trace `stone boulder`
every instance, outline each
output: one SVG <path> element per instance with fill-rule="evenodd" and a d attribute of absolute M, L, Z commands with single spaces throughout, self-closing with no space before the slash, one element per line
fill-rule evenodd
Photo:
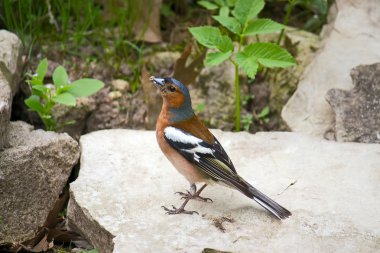
<path fill-rule="evenodd" d="M 326 96 L 327 101 L 332 107 L 335 113 L 335 125 L 333 129 L 337 141 L 347 141 L 371 143 L 380 143 L 380 63 L 369 65 L 362 65 L 355 68 L 351 71 L 351 76 L 355 87 L 349 91 L 338 89 L 333 89 L 329 90 Z"/>
<path fill-rule="evenodd" d="M 250 134 L 215 131 L 214 133 L 230 155 L 240 175 L 291 211 L 293 215 L 288 219 L 281 222 L 274 218 L 253 201 L 236 191 L 220 186 L 208 186 L 202 195 L 213 199 L 213 203 L 190 201 L 187 210 L 197 210 L 200 215 L 167 216 L 161 206 L 179 205 L 183 202 L 174 192 L 183 191 L 189 187 L 188 182 L 176 171 L 159 150 L 153 131 L 122 130 L 104 130 L 82 136 L 80 140 L 82 151 L 80 177 L 71 184 L 71 197 L 68 209 L 69 224 L 77 228 L 101 252 L 153 252 L 201 252 L 206 248 L 234 252 L 378 252 L 380 236 L 380 220 L 376 218 L 380 210 L 380 186 L 378 182 L 378 170 L 380 162 L 380 146 L 375 144 L 340 143 L 314 138 L 298 133 L 278 132 Z"/>
<path fill-rule="evenodd" d="M 32 126 L 20 121 L 10 123 L 6 133 L 9 144 L 8 148 L 0 152 L 0 217 L 1 221 L 0 226 L 0 245 L 4 243 L 19 243 L 32 237 L 39 227 L 43 226 L 46 219 L 49 213 L 66 183 L 73 167 L 76 163 L 79 157 L 79 144 L 66 134 L 59 134 L 52 132 L 46 132 L 42 130 L 33 130 Z"/>
<path fill-rule="evenodd" d="M 234 66 L 229 62 L 227 61 L 217 66 L 206 67 L 202 70 L 197 78 L 196 83 L 197 89 L 191 89 L 190 91 L 193 107 L 196 110 L 199 117 L 206 121 L 209 126 L 217 128 L 230 130 L 234 128 L 235 106 L 235 73 Z"/>
<path fill-rule="evenodd" d="M 335 7 L 332 7 L 331 13 L 335 12 L 335 16 L 326 27 L 325 31 L 322 31 L 322 45 L 313 60 L 306 69 L 301 78 L 297 90 L 290 99 L 283 109 L 282 116 L 285 121 L 293 131 L 306 133 L 315 136 L 322 137 L 325 133 L 334 123 L 334 113 L 330 106 L 325 100 L 325 96 L 328 90 L 335 88 L 348 90 L 352 88 L 352 83 L 349 75 L 352 68 L 361 64 L 371 64 L 376 62 L 380 62 L 380 1 L 376 0 L 337 0 Z"/>
<path fill-rule="evenodd" d="M 5 30 L 0 30 L 0 72 L 3 74 L 12 90 L 13 96 L 18 90 L 19 80 L 20 76 L 20 72 L 22 64 L 22 43 L 20 39 L 14 34 Z"/>
<path fill-rule="evenodd" d="M 16 35 L 4 30 L 0 30 L 0 150 L 7 144 L 5 141 L 5 132 L 11 116 L 12 100 L 13 95 L 15 94 L 18 88 L 18 79 L 20 74 L 19 72 L 21 64 L 21 51 L 22 47 L 21 42 Z"/>

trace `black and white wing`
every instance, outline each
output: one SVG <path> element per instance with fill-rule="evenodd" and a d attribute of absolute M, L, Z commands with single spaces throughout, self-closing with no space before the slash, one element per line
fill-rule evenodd
<path fill-rule="evenodd" d="M 213 180 L 220 181 L 228 185 L 237 187 L 238 189 L 244 188 L 240 179 L 232 162 L 221 145 L 218 140 L 214 137 L 215 141 L 212 145 L 193 135 L 180 129 L 173 127 L 166 127 L 164 130 L 164 137 L 168 143 L 188 160 L 195 165 L 201 170 L 210 176 Z"/>

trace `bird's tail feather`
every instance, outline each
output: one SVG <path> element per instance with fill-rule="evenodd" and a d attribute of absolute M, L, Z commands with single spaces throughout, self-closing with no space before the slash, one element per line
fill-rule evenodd
<path fill-rule="evenodd" d="M 254 200 L 264 208 L 275 216 L 279 219 L 285 219 L 292 215 L 290 211 L 289 211 L 261 192 L 249 184 L 249 183 L 242 179 L 244 183 L 244 187 L 238 187 L 240 191 L 246 195 L 248 197 Z"/>

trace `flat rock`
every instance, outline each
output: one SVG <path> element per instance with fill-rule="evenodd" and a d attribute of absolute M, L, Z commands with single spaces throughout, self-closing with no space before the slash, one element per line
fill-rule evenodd
<path fill-rule="evenodd" d="M 214 132 L 232 159 L 240 175 L 291 211 L 294 215 L 282 222 L 272 217 L 258 205 L 238 192 L 218 185 L 206 187 L 203 196 L 212 198 L 214 203 L 190 201 L 187 210 L 197 210 L 201 215 L 166 215 L 161 206 L 179 205 L 183 202 L 173 192 L 186 190 L 189 184 L 172 166 L 161 153 L 155 140 L 155 133 L 151 131 L 123 130 L 104 130 L 81 136 L 80 143 L 82 150 L 80 176 L 71 186 L 71 197 L 68 209 L 69 224 L 77 228 L 101 252 L 157 252 L 201 252 L 206 248 L 236 252 L 378 252 L 380 239 L 380 187 L 379 180 L 380 146 L 376 144 L 346 143 L 331 142 L 297 133 L 278 132 L 250 134 L 246 133 Z"/>
<path fill-rule="evenodd" d="M 350 72 L 352 68 L 362 64 L 369 64 L 380 62 L 380 1 L 376 0 L 335 0 L 337 12 L 334 20 L 330 21 L 323 35 L 322 45 L 313 60 L 306 69 L 301 78 L 297 90 L 290 99 L 283 109 L 282 116 L 285 121 L 293 131 L 301 132 L 316 136 L 322 137 L 325 133 L 334 123 L 334 113 L 330 106 L 325 100 L 325 96 L 328 90 L 335 88 L 348 90 L 353 87 L 350 78 Z"/>
<path fill-rule="evenodd" d="M 4 243 L 19 243 L 32 237 L 39 227 L 43 226 L 49 212 L 52 208 L 63 188 L 66 184 L 72 168 L 76 163 L 79 157 L 79 144 L 66 134 L 59 134 L 52 132 L 46 132 L 42 130 L 33 130 L 33 127 L 24 122 L 19 121 L 17 122 L 11 122 L 8 127 L 7 136 L 10 146 L 6 149 L 0 152 L 0 216 L 1 220 L 0 227 L 0 245 Z"/>
<path fill-rule="evenodd" d="M 334 129 L 336 141 L 349 141 L 371 143 L 380 143 L 380 63 L 369 65 L 362 65 L 355 68 L 351 71 L 351 76 L 355 87 L 351 90 L 332 89 L 328 91 L 326 98 L 335 113 L 335 125 Z"/>

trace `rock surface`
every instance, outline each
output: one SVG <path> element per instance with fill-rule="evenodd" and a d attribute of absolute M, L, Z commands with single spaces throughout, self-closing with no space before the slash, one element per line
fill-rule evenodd
<path fill-rule="evenodd" d="M 268 73 L 267 79 L 270 92 L 270 98 L 269 105 L 272 113 L 280 114 L 283 107 L 297 88 L 301 76 L 305 69 L 314 58 L 316 51 L 320 45 L 320 38 L 315 34 L 297 29 L 287 27 L 284 34 L 285 34 L 283 45 L 296 59 L 297 65 L 287 68 L 281 68 L 271 69 Z M 273 34 L 274 39 L 269 41 L 276 43 L 279 34 Z M 266 36 L 261 35 L 260 39 L 265 38 Z"/>
<path fill-rule="evenodd" d="M 293 216 L 282 222 L 275 219 L 255 203 L 238 192 L 219 186 L 210 186 L 205 189 L 203 196 L 213 198 L 214 204 L 190 201 L 187 210 L 197 210 L 201 215 L 166 216 L 161 206 L 178 205 L 182 202 L 174 192 L 188 189 L 188 183 L 169 163 L 161 153 L 155 141 L 155 133 L 151 131 L 121 130 L 105 130 L 91 133 L 80 138 L 82 151 L 80 176 L 71 186 L 71 198 L 68 209 L 69 224 L 76 226 L 94 245 L 101 252 L 151 252 L 153 248 L 157 252 L 201 252 L 205 248 L 236 252 L 378 252 L 380 237 L 380 220 L 376 218 L 380 210 L 380 187 L 379 182 L 380 146 L 376 144 L 338 143 L 313 138 L 297 133 L 276 132 L 251 135 L 247 133 L 214 132 L 234 162 L 239 174 L 255 186 L 292 211 Z"/>
<path fill-rule="evenodd" d="M 17 92 L 20 75 L 22 50 L 22 43 L 20 39 L 14 34 L 5 30 L 0 30 L 0 71 L 5 77 L 12 90 L 13 96 Z"/>
<path fill-rule="evenodd" d="M 347 89 L 352 89 L 352 84 L 349 74 L 352 68 L 361 64 L 371 64 L 376 62 L 380 62 L 380 26 L 378 25 L 380 21 L 380 1 L 376 0 L 336 0 L 337 11 L 335 19 L 328 25 L 326 30 L 322 33 L 325 37 L 322 42 L 322 45 L 312 63 L 308 66 L 303 75 L 296 91 L 284 108 L 282 112 L 282 117 L 293 131 L 301 132 L 316 136 L 322 137 L 334 122 L 334 114 L 331 108 L 325 99 L 326 92 L 332 88 Z"/>
<path fill-rule="evenodd" d="M 355 87 L 349 91 L 337 89 L 332 89 L 328 91 L 326 98 L 329 103 L 332 107 L 335 113 L 335 136 L 338 141 L 348 141 L 370 143 L 380 143 L 380 63 L 370 65 L 362 65 L 355 68 L 351 71 L 351 76 Z"/>
<path fill-rule="evenodd" d="M 10 122 L 7 132 L 10 147 L 0 152 L 0 217 L 2 222 L 0 224 L 0 245 L 3 243 L 18 243 L 31 238 L 39 227 L 43 225 L 50 211 L 66 183 L 72 168 L 79 158 L 79 144 L 66 134 L 60 134 L 38 130 L 33 131 L 33 127 L 23 122 Z"/>
<path fill-rule="evenodd" d="M 18 81 L 21 57 L 21 42 L 16 35 L 4 30 L 0 30 L 0 150 L 7 144 L 5 138 L 5 132 L 11 116 L 12 100 L 13 95 L 15 94 L 18 88 Z"/>
<path fill-rule="evenodd" d="M 217 66 L 204 68 L 201 72 L 196 81 L 197 89 L 190 89 L 193 107 L 197 112 L 198 115 L 207 122 L 210 126 L 222 129 L 233 129 L 234 125 L 235 105 L 235 101 L 234 66 L 229 62 L 227 61 Z"/>

